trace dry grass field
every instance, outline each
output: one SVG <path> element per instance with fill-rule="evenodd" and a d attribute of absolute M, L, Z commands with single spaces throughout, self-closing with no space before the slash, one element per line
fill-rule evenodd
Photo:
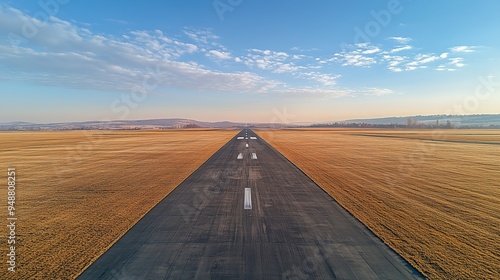
<path fill-rule="evenodd" d="M 260 135 L 302 170 L 334 198 L 420 271 L 431 279 L 500 279 L 500 130 L 453 130 L 435 131 L 328 129 L 317 129 L 301 130 L 291 130 L 257 131 Z"/>
<path fill-rule="evenodd" d="M 17 240 L 17 272 L 7 273 L 6 255 L 8 251 L 6 239 L 2 238 L 0 249 L 2 268 L 0 274 L 0 279 L 73 279 L 88 265 L 101 254 L 156 204 L 231 138 L 238 131 L 222 130 L 197 130 L 173 131 L 83 131 L 61 132 L 0 132 L 0 163 L 3 185 L 7 184 L 7 168 L 15 166 L 17 173 L 16 215 L 18 219 L 16 228 Z M 7 233 L 7 188 L 2 187 L 0 192 L 3 224 L 1 232 L 4 237 Z"/>

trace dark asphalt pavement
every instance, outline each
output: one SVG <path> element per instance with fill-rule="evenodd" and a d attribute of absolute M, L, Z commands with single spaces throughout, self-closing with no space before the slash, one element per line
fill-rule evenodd
<path fill-rule="evenodd" d="M 245 129 L 225 145 L 154 208 L 77 279 L 292 279 L 422 279 L 421 275 L 336 202 L 290 162 L 251 131 Z"/>

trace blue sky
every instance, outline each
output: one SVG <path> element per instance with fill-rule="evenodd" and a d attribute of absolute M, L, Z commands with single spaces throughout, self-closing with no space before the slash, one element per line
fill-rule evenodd
<path fill-rule="evenodd" d="M 164 118 L 177 117 L 211 121 L 227 120 L 249 122 L 318 122 L 359 118 L 436 114 L 467 114 L 500 113 L 500 70 L 499 1 L 431 1 L 403 0 L 357 1 L 251 1 L 247 0 L 103 1 L 45 0 L 39 1 L 0 1 L 0 122 L 25 121 L 42 123 L 72 121 Z"/>

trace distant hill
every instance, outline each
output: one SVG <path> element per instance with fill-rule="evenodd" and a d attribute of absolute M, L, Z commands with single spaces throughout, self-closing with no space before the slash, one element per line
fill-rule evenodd
<path fill-rule="evenodd" d="M 500 128 L 500 114 L 491 114 L 487 115 L 443 115 L 421 116 L 394 117 L 367 119 L 355 119 L 336 122 L 316 124 L 294 124 L 272 123 L 240 123 L 227 121 L 215 122 L 206 122 L 188 119 L 177 118 L 161 119 L 137 120 L 97 121 L 39 124 L 28 122 L 12 122 L 0 123 L 0 130 L 9 131 L 63 130 L 118 129 L 126 129 L 130 130 L 141 129 L 174 129 L 197 128 L 241 128 L 245 126 L 260 128 L 308 127 L 398 127 L 403 128 L 408 127 L 431 128 L 442 127 L 453 128 Z"/>
<path fill-rule="evenodd" d="M 127 129 L 131 130 L 138 129 L 173 129 L 196 128 L 238 128 L 246 126 L 253 127 L 284 127 L 287 125 L 281 124 L 255 123 L 250 124 L 225 121 L 215 122 L 206 122 L 188 119 L 174 118 L 168 119 L 131 120 L 107 121 L 68 122 L 60 123 L 39 124 L 27 122 L 16 122 L 0 123 L 0 130 L 7 131 L 26 131 L 49 130 L 80 130 L 101 129 L 105 130 L 112 129 Z"/>
<path fill-rule="evenodd" d="M 226 121 L 220 122 L 205 122 L 187 119 L 173 118 L 169 119 L 130 120 L 108 121 L 67 122 L 61 123 L 40 124 L 25 122 L 18 122 L 0 123 L 0 130 L 73 130 L 96 129 L 176 129 L 201 127 L 208 128 L 227 128 L 239 126 L 241 124 Z"/>
<path fill-rule="evenodd" d="M 374 118 L 372 119 L 354 119 L 342 121 L 341 123 L 371 124 L 372 125 L 409 125 L 440 126 L 445 125 L 449 122 L 452 127 L 462 128 L 469 127 L 481 127 L 500 126 L 500 114 L 483 114 L 481 115 L 433 115 L 423 116 L 419 115 L 415 116 L 399 117 Z"/>

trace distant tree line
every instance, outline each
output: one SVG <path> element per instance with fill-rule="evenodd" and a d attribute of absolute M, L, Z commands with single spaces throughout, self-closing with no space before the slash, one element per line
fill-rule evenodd
<path fill-rule="evenodd" d="M 434 124 L 423 123 L 419 123 L 413 119 L 408 119 L 405 124 L 382 124 L 360 123 L 353 123 L 339 122 L 320 124 L 315 124 L 307 126 L 303 126 L 301 127 L 322 128 L 378 128 L 395 129 L 399 128 L 404 129 L 449 129 L 455 128 L 466 129 L 474 129 L 483 128 L 496 129 L 500 128 L 500 125 L 491 125 L 487 126 L 473 125 L 464 125 L 456 126 L 448 120 L 442 123 L 438 121 Z"/>

